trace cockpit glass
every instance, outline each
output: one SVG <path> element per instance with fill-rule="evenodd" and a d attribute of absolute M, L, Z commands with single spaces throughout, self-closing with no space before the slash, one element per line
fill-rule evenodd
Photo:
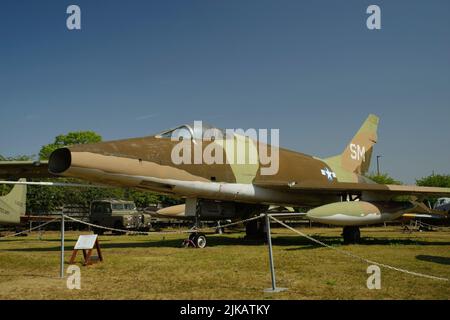
<path fill-rule="evenodd" d="M 193 138 L 196 140 L 211 140 L 211 138 L 215 139 L 224 137 L 225 134 L 223 130 L 214 127 L 208 124 L 204 123 L 200 121 L 193 122 L 195 123 L 180 126 L 174 129 L 168 130 L 156 135 L 156 137 L 161 138 L 169 138 L 175 140 L 189 139 Z"/>
<path fill-rule="evenodd" d="M 184 139 L 191 139 L 192 137 L 192 131 L 189 127 L 185 126 L 180 126 L 180 127 L 164 132 L 157 136 L 164 138 L 169 138 L 177 140 Z"/>

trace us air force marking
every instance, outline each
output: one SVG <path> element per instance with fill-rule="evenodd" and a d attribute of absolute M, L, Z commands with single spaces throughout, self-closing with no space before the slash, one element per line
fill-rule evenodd
<path fill-rule="evenodd" d="M 329 181 L 334 181 L 332 180 L 336 178 L 336 174 L 332 171 L 331 171 L 327 168 L 321 170 L 322 175 L 326 176 Z"/>

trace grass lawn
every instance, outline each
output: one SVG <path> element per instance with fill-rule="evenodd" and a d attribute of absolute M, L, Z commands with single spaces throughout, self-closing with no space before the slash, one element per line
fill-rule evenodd
<path fill-rule="evenodd" d="M 204 249 L 180 248 L 184 235 L 118 236 L 109 235 L 99 236 L 105 262 L 87 267 L 81 266 L 81 255 L 78 256 L 78 263 L 81 267 L 81 290 L 67 290 L 65 279 L 59 279 L 59 232 L 46 232 L 40 239 L 37 233 L 22 237 L 0 239 L 0 299 L 450 299 L 450 282 L 422 278 L 381 268 L 381 290 L 369 290 L 366 286 L 368 265 L 328 248 L 320 247 L 286 229 L 273 228 L 274 256 L 278 286 L 289 288 L 284 292 L 273 294 L 264 293 L 262 289 L 270 287 L 270 278 L 267 246 L 261 243 L 244 240 L 244 233 L 238 231 L 221 235 L 208 235 L 208 247 Z M 336 247 L 371 260 L 416 272 L 450 278 L 450 229 L 433 232 L 402 233 L 400 227 L 362 228 L 361 233 L 364 241 L 358 245 L 342 245 L 341 228 L 303 228 L 302 231 Z M 66 232 L 66 259 L 67 263 L 79 232 Z"/>

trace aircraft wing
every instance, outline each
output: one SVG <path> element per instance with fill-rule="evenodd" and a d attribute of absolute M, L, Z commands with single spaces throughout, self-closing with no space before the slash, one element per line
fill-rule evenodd
<path fill-rule="evenodd" d="M 375 194 L 392 195 L 396 196 L 399 195 L 424 196 L 450 196 L 450 188 L 426 187 L 411 185 L 393 185 L 362 183 L 338 183 L 340 182 L 326 184 L 313 182 L 294 183 L 278 182 L 255 182 L 254 185 L 265 188 L 283 190 L 288 190 L 307 193 L 309 192 L 320 193 L 334 193 L 336 194 L 351 193 L 370 192 Z"/>
<path fill-rule="evenodd" d="M 50 178 L 55 176 L 49 173 L 48 168 L 48 161 L 0 161 L 0 179 L 12 180 L 22 178 L 32 179 L 37 178 Z"/>
<path fill-rule="evenodd" d="M 48 161 L 0 161 L 0 184 L 24 185 L 47 186 L 77 187 L 102 188 L 106 188 L 110 186 L 77 183 L 57 182 L 53 182 L 45 181 L 41 182 L 19 181 L 13 181 L 22 178 L 28 179 L 41 178 L 60 178 L 62 177 L 51 174 L 48 170 Z"/>

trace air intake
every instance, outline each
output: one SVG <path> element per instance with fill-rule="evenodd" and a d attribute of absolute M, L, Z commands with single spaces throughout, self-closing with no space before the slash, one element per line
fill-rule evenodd
<path fill-rule="evenodd" d="M 69 149 L 67 148 L 61 148 L 56 150 L 50 155 L 49 162 L 49 172 L 53 174 L 60 174 L 64 172 L 70 168 L 72 159 L 71 158 L 71 153 Z"/>

